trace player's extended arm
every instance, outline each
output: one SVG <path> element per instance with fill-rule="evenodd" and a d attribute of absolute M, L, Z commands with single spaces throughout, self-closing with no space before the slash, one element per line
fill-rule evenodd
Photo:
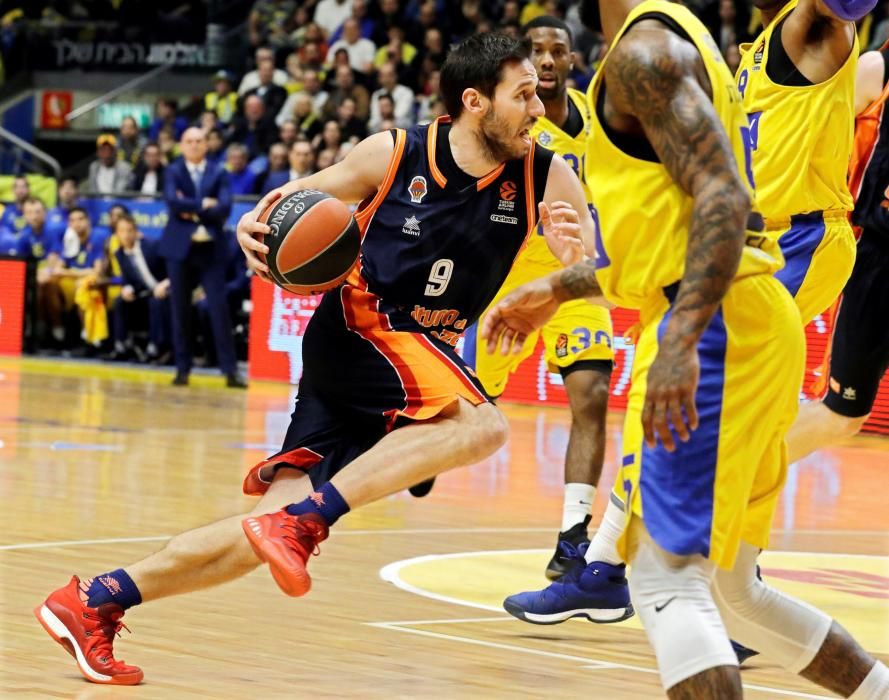
<path fill-rule="evenodd" d="M 800 0 L 798 4 L 789 14 L 782 29 L 781 40 L 787 54 L 803 75 L 814 83 L 824 82 L 832 77 L 847 60 L 853 48 L 856 29 L 853 22 L 863 17 L 875 7 L 877 0 Z"/>
<path fill-rule="evenodd" d="M 256 252 L 268 254 L 268 247 L 262 243 L 262 239 L 270 230 L 268 226 L 257 221 L 258 216 L 270 205 L 279 198 L 307 188 L 314 189 L 327 193 L 347 203 L 359 202 L 376 193 L 384 181 L 394 149 L 393 137 L 388 131 L 372 135 L 355 146 L 342 161 L 308 177 L 292 181 L 264 196 L 252 211 L 245 213 L 239 221 L 237 228 L 237 238 L 250 268 L 261 277 L 269 282 L 268 267 L 257 257 Z"/>
<path fill-rule="evenodd" d="M 885 81 L 885 63 L 881 51 L 869 51 L 860 56 L 857 70 L 856 83 L 855 106 L 856 115 L 860 114 L 881 95 Z"/>
<path fill-rule="evenodd" d="M 711 321 L 736 274 L 745 242 L 747 217 L 751 207 L 751 197 L 743 181 L 728 137 L 710 98 L 711 87 L 696 47 L 651 19 L 635 25 L 616 46 L 604 69 L 608 92 L 605 113 L 629 131 L 637 124 L 678 186 L 693 198 L 684 271 L 655 360 L 649 371 L 642 420 L 646 441 L 653 448 L 659 438 L 667 450 L 676 449 L 670 424 L 683 442 L 697 426 L 695 395 L 699 378 L 698 341 Z"/>

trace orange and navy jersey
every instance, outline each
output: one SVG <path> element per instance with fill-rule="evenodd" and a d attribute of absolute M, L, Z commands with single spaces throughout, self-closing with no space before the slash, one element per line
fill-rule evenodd
<path fill-rule="evenodd" d="M 526 157 L 508 161 L 482 178 L 471 177 L 456 166 L 447 139 L 451 125 L 447 118 L 441 118 L 431 124 L 394 132 L 396 144 L 386 179 L 376 196 L 363 203 L 356 216 L 363 233 L 359 267 L 348 283 L 381 299 L 383 304 L 408 314 L 423 331 L 454 346 L 459 335 L 481 315 L 502 285 L 536 222 L 537 203 L 542 199 L 553 152 L 533 144 Z"/>
<path fill-rule="evenodd" d="M 849 187 L 856 204 L 851 216 L 852 223 L 855 227 L 889 235 L 889 122 L 886 118 L 885 106 L 889 95 L 889 81 L 885 81 L 884 88 L 880 96 L 856 118 L 853 152 L 849 170 Z M 884 46 L 881 52 L 885 64 L 884 75 L 889 75 L 889 46 Z"/>

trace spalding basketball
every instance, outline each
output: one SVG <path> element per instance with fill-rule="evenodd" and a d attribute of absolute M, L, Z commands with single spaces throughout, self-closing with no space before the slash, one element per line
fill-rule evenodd
<path fill-rule="evenodd" d="M 280 198 L 259 215 L 258 221 L 267 224 L 271 230 L 263 240 L 270 250 L 264 261 L 268 265 L 272 279 L 282 288 L 298 295 L 310 295 L 325 292 L 335 288 L 345 281 L 357 261 L 360 245 L 360 230 L 348 207 L 339 200 L 323 192 L 306 189 Z"/>

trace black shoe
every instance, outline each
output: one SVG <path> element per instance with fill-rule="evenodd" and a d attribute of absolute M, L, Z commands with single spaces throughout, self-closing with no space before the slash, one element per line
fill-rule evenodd
<path fill-rule="evenodd" d="M 233 373 L 226 375 L 226 386 L 229 388 L 234 388 L 245 389 L 249 386 L 246 381 L 240 374 L 236 373 Z"/>
<path fill-rule="evenodd" d="M 576 552 L 584 553 L 589 544 L 588 525 L 591 520 L 591 515 L 587 515 L 582 522 L 571 527 L 568 531 L 559 533 L 558 540 L 555 552 L 546 569 L 546 577 L 550 580 L 555 580 L 568 573 L 578 566 L 580 561 L 575 555 Z"/>
<path fill-rule="evenodd" d="M 435 482 L 435 477 L 416 484 L 408 489 L 410 494 L 415 497 L 420 498 L 427 496 L 431 491 Z"/>
<path fill-rule="evenodd" d="M 189 383 L 189 374 L 181 372 L 177 372 L 172 382 L 172 386 L 187 386 Z"/>

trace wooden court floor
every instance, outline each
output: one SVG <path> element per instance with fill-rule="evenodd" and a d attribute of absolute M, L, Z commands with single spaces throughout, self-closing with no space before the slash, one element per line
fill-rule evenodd
<path fill-rule="evenodd" d="M 427 500 L 400 494 L 344 517 L 311 565 L 315 586 L 305 599 L 287 599 L 263 569 L 223 587 L 134 608 L 125 619 L 133 631 L 116 642 L 116 655 L 145 669 L 145 684 L 132 688 L 93 686 L 82 679 L 69 656 L 43 633 L 31 609 L 75 572 L 85 576 L 123 566 L 154 551 L 173 533 L 247 510 L 253 501 L 240 493 L 241 477 L 250 465 L 278 447 L 291 407 L 291 389 L 281 385 L 254 383 L 246 393 L 224 390 L 218 377 L 199 378 L 187 389 L 168 387 L 169 375 L 97 365 L 0 359 L 0 698 L 138 699 L 241 698 L 662 698 L 650 650 L 636 619 L 605 627 L 578 620 L 549 628 L 526 625 L 503 614 L 498 604 L 508 593 L 543 585 L 542 569 L 552 546 L 561 508 L 562 460 L 570 424 L 566 410 L 506 406 L 512 429 L 510 443 L 489 461 L 443 476 Z M 828 610 L 885 660 L 889 653 L 889 440 L 859 438 L 794 465 L 775 525 L 772 550 L 762 560 L 769 581 Z M 749 698 L 816 698 L 830 695 L 758 658 L 743 675 Z M 620 443 L 620 415 L 610 421 L 607 465 L 615 465 Z M 597 497 L 594 524 L 604 508 L 607 486 Z M 608 466 L 603 481 L 610 482 L 615 468 Z"/>

